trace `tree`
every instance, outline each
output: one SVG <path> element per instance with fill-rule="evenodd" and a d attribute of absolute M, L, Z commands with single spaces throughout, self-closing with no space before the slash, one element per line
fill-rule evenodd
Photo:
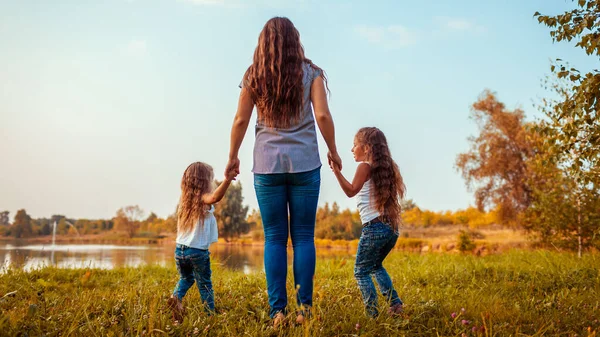
<path fill-rule="evenodd" d="M 249 232 L 251 236 L 254 241 L 260 241 L 264 240 L 264 234 L 261 214 L 257 209 L 253 209 L 248 216 L 246 221 L 248 222 L 249 226 Z"/>
<path fill-rule="evenodd" d="M 166 231 L 173 233 L 176 233 L 177 231 L 177 214 L 175 213 L 173 213 L 166 218 L 164 223 L 163 225 Z"/>
<path fill-rule="evenodd" d="M 56 215 L 56 214 L 51 216 L 50 221 L 50 227 L 52 232 L 55 229 L 53 228 L 55 221 L 57 225 L 56 232 L 58 234 L 66 234 L 67 232 L 66 216 L 62 215 Z"/>
<path fill-rule="evenodd" d="M 150 223 L 151 223 L 158 219 L 158 216 L 153 212 L 152 211 L 146 219 L 145 222 Z"/>
<path fill-rule="evenodd" d="M 41 226 L 40 231 L 40 235 L 48 235 L 52 234 L 52 229 L 48 221 L 44 221 Z"/>
<path fill-rule="evenodd" d="M 31 223 L 33 232 L 36 235 L 48 235 L 52 233 L 50 223 L 50 219 L 44 218 L 40 218 L 36 219 L 32 219 Z"/>
<path fill-rule="evenodd" d="M 404 199 L 400 201 L 401 206 L 402 212 L 411 210 L 416 207 L 417 207 L 416 203 L 411 199 Z"/>
<path fill-rule="evenodd" d="M 584 250 L 594 247 L 600 247 L 600 220 L 600 191 L 598 184 L 586 169 L 579 170 L 572 164 L 579 160 L 579 150 L 577 146 L 569 151 L 565 151 L 557 141 L 564 130 L 558 128 L 552 117 L 557 108 L 566 99 L 572 95 L 572 89 L 567 79 L 556 76 L 550 76 L 544 82 L 544 87 L 551 90 L 553 99 L 543 99 L 538 108 L 549 118 L 540 120 L 535 129 L 538 135 L 536 146 L 538 150 L 535 158 L 530 162 L 531 182 L 533 189 L 532 203 L 526 214 L 524 225 L 543 245 L 566 248 L 572 250 L 577 250 L 580 257 Z"/>
<path fill-rule="evenodd" d="M 330 215 L 335 216 L 333 217 L 338 216 L 340 211 L 339 206 L 336 201 L 332 204 L 331 211 Z"/>
<path fill-rule="evenodd" d="M 596 69 L 584 74 L 559 59 L 551 67 L 551 71 L 555 73 L 557 80 L 550 83 L 550 87 L 558 96 L 559 100 L 544 100 L 541 109 L 547 117 L 539 129 L 546 137 L 545 149 L 548 155 L 545 161 L 555 163 L 561 169 L 560 178 L 565 182 L 557 187 L 546 187 L 546 197 L 541 199 L 537 209 L 548 208 L 549 213 L 560 208 L 565 208 L 562 213 L 562 222 L 552 221 L 540 227 L 547 230 L 539 232 L 542 238 L 567 243 L 577 242 L 578 253 L 581 257 L 582 250 L 590 246 L 598 246 L 597 238 L 600 234 L 599 211 L 600 185 L 600 124 L 598 113 L 600 106 L 600 72 Z M 539 22 L 551 28 L 550 35 L 555 42 L 576 40 L 576 46 L 585 50 L 586 54 L 595 58 L 600 56 L 600 0 L 577 0 L 577 8 L 559 15 L 551 16 L 543 15 L 538 12 L 534 14 Z M 553 202 L 562 202 L 559 207 L 556 203 L 552 209 Z"/>
<path fill-rule="evenodd" d="M 335 202 L 330 206 L 327 202 L 321 207 L 317 207 L 316 219 L 315 237 L 320 239 L 343 240 L 351 240 L 359 238 L 363 227 L 358 211 L 352 211 L 348 209 L 341 210 L 338 204 Z"/>
<path fill-rule="evenodd" d="M 17 210 L 11 229 L 11 234 L 16 238 L 30 237 L 32 234 L 31 217 L 26 213 L 25 209 Z"/>
<path fill-rule="evenodd" d="M 67 234 L 69 229 L 68 227 L 68 223 L 66 217 L 62 217 L 58 222 L 56 226 L 56 233 L 65 235 Z"/>
<path fill-rule="evenodd" d="M 247 218 L 248 206 L 243 206 L 242 185 L 239 183 L 232 183 L 221 201 L 216 204 L 214 213 L 218 221 L 219 233 L 227 242 L 233 237 L 239 237 L 239 234 L 248 233 L 249 229 L 249 224 L 246 219 Z M 218 186 L 221 182 L 216 182 Z"/>
<path fill-rule="evenodd" d="M 551 152 L 541 152 L 531 164 L 533 187 L 532 202 L 525 214 L 523 225 L 542 245 L 577 251 L 580 257 L 583 251 L 593 247 L 600 248 L 600 208 L 600 194 L 596 191 L 589 189 L 581 189 L 577 182 L 557 166 L 551 164 L 551 160 L 547 159 Z"/>
<path fill-rule="evenodd" d="M 132 206 L 128 206 L 121 208 L 118 210 L 114 219 L 116 229 L 125 231 L 128 234 L 129 238 L 132 238 L 140 227 L 141 220 L 143 219 L 144 211 L 137 205 Z"/>
<path fill-rule="evenodd" d="M 162 230 L 162 227 L 161 227 L 163 220 L 159 218 L 158 217 L 154 212 L 151 212 L 145 220 L 141 221 L 140 226 L 138 229 L 142 232 L 152 232 L 157 235 L 161 235 L 160 234 Z"/>
<path fill-rule="evenodd" d="M 7 226 L 11 223 L 9 223 L 10 220 L 9 215 L 9 211 L 2 211 L 4 212 L 0 212 L 0 226 Z"/>
<path fill-rule="evenodd" d="M 551 105 L 544 111 L 549 120 L 544 130 L 548 137 L 549 150 L 557 154 L 572 154 L 560 163 L 568 170 L 570 175 L 582 185 L 593 185 L 596 189 L 600 188 L 600 123 L 598 112 L 600 105 L 600 72 L 596 69 L 585 74 L 581 74 L 577 69 L 571 68 L 561 60 L 557 59 L 558 65 L 552 64 L 551 69 L 559 78 L 568 82 L 566 90 L 562 92 L 561 100 Z M 585 50 L 586 54 L 595 58 L 600 56 L 600 1 L 594 0 L 577 0 L 577 9 L 553 16 L 542 15 L 538 11 L 534 15 L 539 22 L 551 28 L 550 35 L 555 42 L 576 40 L 576 46 Z"/>
<path fill-rule="evenodd" d="M 255 209 L 253 209 L 250 213 L 247 218 L 247 222 L 249 223 L 250 229 L 251 230 L 263 230 L 262 219 L 259 211 Z"/>
<path fill-rule="evenodd" d="M 316 222 L 319 223 L 331 215 L 331 210 L 328 202 L 326 202 L 323 207 L 318 207 L 316 214 Z"/>
<path fill-rule="evenodd" d="M 522 213 L 529 205 L 531 201 L 531 189 L 528 185 L 527 161 L 535 155 L 531 140 L 532 132 L 528 130 L 530 125 L 524 121 L 524 112 L 518 108 L 512 111 L 507 110 L 504 104 L 498 101 L 494 93 L 486 90 L 472 106 L 471 113 L 471 118 L 475 120 L 479 129 L 479 137 L 468 137 L 472 147 L 468 152 L 459 154 L 456 161 L 456 168 L 461 171 L 469 188 L 475 188 L 475 195 L 477 206 L 482 212 L 487 207 L 498 209 L 498 219 L 504 224 L 515 224 Z"/>

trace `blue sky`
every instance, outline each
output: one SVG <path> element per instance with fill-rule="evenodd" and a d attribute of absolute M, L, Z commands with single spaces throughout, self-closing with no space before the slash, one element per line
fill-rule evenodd
<path fill-rule="evenodd" d="M 469 107 L 486 87 L 493 90 L 509 108 L 522 107 L 530 119 L 540 115 L 532 104 L 547 94 L 539 83 L 549 73 L 550 59 L 561 58 L 582 69 L 597 67 L 597 61 L 569 43 L 552 44 L 548 29 L 532 18 L 535 11 L 553 15 L 575 7 L 573 1 L 315 1 L 258 0 L 253 2 L 220 0 L 118 0 L 0 1 L 0 209 L 11 211 L 11 217 L 22 207 L 36 218 L 59 214 L 77 218 L 110 218 L 119 207 L 135 204 L 162 217 L 172 213 L 178 200 L 180 175 L 191 161 L 204 161 L 214 166 L 217 177 L 221 177 L 228 154 L 230 126 L 237 106 L 240 79 L 251 60 L 262 25 L 273 16 L 288 16 L 299 29 L 307 56 L 327 72 L 331 91 L 330 106 L 336 126 L 338 147 L 344 162 L 344 173 L 351 178 L 355 168 L 350 150 L 354 133 L 362 126 L 378 126 L 387 134 L 393 156 L 401 168 L 409 195 L 420 207 L 438 211 L 466 208 L 474 202 L 454 164 L 457 154 L 468 149 L 467 137 L 477 131 L 469 117 Z M 245 202 L 252 208 L 257 208 L 251 174 L 253 139 L 252 122 L 240 153 Z M 320 204 L 337 201 L 343 208 L 355 208 L 354 201 L 344 196 L 328 166 L 323 166 Z M 326 163 L 324 142 L 320 139 L 322 162 Z"/>

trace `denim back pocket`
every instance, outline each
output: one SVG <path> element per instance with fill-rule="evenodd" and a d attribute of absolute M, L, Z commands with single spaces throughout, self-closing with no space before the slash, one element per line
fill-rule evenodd
<path fill-rule="evenodd" d="M 362 231 L 362 237 L 364 238 L 365 244 L 369 247 L 378 247 L 382 245 L 388 241 L 393 235 L 393 231 L 389 225 L 379 222 L 378 223 L 374 223 L 364 227 Z"/>
<path fill-rule="evenodd" d="M 261 174 L 255 173 L 254 176 L 254 186 L 279 186 L 284 185 L 285 181 L 285 174 L 278 173 L 272 174 Z"/>
<path fill-rule="evenodd" d="M 210 253 L 208 250 L 198 249 L 194 248 L 190 248 L 187 255 L 188 258 L 194 260 L 200 260 L 208 258 Z"/>

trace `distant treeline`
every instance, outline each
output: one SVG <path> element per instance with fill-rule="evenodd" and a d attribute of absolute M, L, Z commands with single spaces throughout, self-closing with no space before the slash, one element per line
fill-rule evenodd
<path fill-rule="evenodd" d="M 24 209 L 18 211 L 12 222 L 10 222 L 9 211 L 0 212 L 0 235 L 18 238 L 26 238 L 51 235 L 53 231 L 53 224 L 56 223 L 56 235 L 89 235 L 113 232 L 124 237 L 159 237 L 168 233 L 175 233 L 177 229 L 177 220 L 174 214 L 166 218 L 160 218 L 154 213 L 147 214 L 138 206 L 127 206 L 118 210 L 112 219 L 76 219 L 61 215 L 54 215 L 49 218 L 31 218 Z M 217 205 L 215 213 L 220 227 L 220 236 L 229 239 L 250 234 L 254 240 L 263 240 L 260 212 L 254 210 L 248 214 L 248 207 L 241 204 L 241 183 L 236 183 L 228 192 L 224 200 Z M 496 211 L 482 212 L 474 208 L 456 211 L 436 212 L 420 209 L 409 199 L 403 203 L 404 210 L 402 216 L 404 226 L 417 226 L 422 227 L 456 225 L 473 228 L 496 224 Z M 316 230 L 315 236 L 320 239 L 343 240 L 359 239 L 362 227 L 358 211 L 347 209 L 341 210 L 336 202 L 332 204 L 327 203 L 318 208 Z M 240 220 L 230 221 L 235 212 Z"/>

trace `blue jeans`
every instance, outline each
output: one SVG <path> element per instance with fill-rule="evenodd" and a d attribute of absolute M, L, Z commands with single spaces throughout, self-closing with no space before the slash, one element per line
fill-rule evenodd
<path fill-rule="evenodd" d="M 298 173 L 264 174 L 254 174 L 254 184 L 262 220 L 265 237 L 264 260 L 270 309 L 269 315 L 272 317 L 279 312 L 285 313 L 287 304 L 286 280 L 287 272 L 287 248 L 288 236 L 291 235 L 293 250 L 293 273 L 297 294 L 296 298 L 299 306 L 312 306 L 313 285 L 316 257 L 314 238 L 316 215 L 320 185 L 320 168 L 311 171 Z"/>
<path fill-rule="evenodd" d="M 175 251 L 175 259 L 180 278 L 172 294 L 182 300 L 186 293 L 195 282 L 199 290 L 201 298 L 204 304 L 204 308 L 206 312 L 210 312 L 214 311 L 214 294 L 211 280 L 210 257 L 210 252 L 207 250 L 193 248 L 177 243 Z"/>
<path fill-rule="evenodd" d="M 378 308 L 377 293 L 372 278 L 374 276 L 382 294 L 390 303 L 390 305 L 403 304 L 394 288 L 389 275 L 383 266 L 382 262 L 393 248 L 397 241 L 399 235 L 389 225 L 381 222 L 377 222 L 364 227 L 361 234 L 356 257 L 354 275 L 357 281 L 367 312 L 370 316 L 378 316 Z"/>

